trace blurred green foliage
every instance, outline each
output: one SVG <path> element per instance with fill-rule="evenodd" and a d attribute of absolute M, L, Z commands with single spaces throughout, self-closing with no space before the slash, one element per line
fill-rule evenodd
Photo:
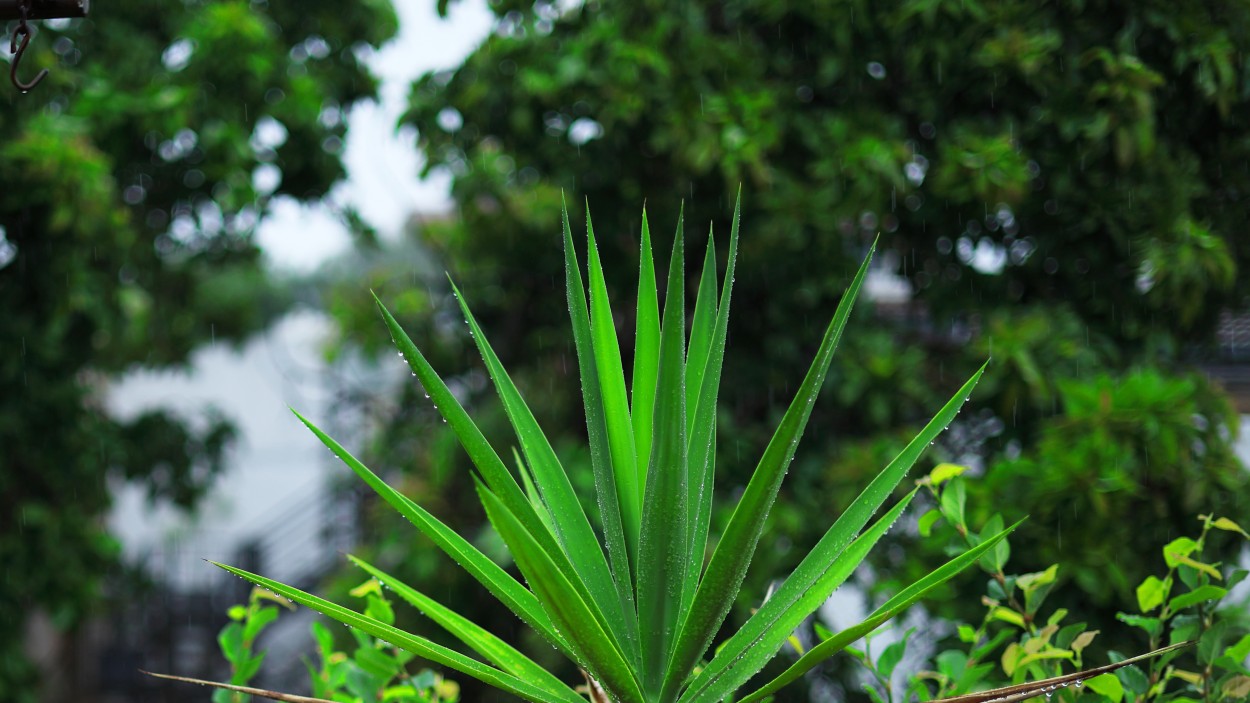
<path fill-rule="evenodd" d="M 1076 674 L 1101 665 L 1085 655 L 1094 642 L 1106 638 L 1112 622 L 1068 622 L 1068 609 L 1041 607 L 1057 593 L 1074 585 L 1083 593 L 1092 590 L 1078 577 L 1075 584 L 1066 583 L 1062 562 L 1033 573 L 1012 573 L 1006 568 L 1014 553 L 1006 539 L 982 557 L 980 567 L 987 577 L 980 619 L 969 623 L 925 623 L 927 631 L 913 637 L 915 627 L 874 655 L 871 644 L 852 654 L 874 679 L 863 690 L 874 703 L 933 700 L 1027 682 L 1044 682 L 1047 699 L 1101 703 L 1240 701 L 1250 692 L 1250 671 L 1245 664 L 1250 647 L 1243 597 L 1239 603 L 1231 591 L 1248 576 L 1247 570 L 1229 563 L 1250 536 L 1233 520 L 1200 514 L 1186 536 L 1171 539 L 1147 559 L 1147 576 L 1134 586 L 1135 598 L 1121 605 L 1129 612 L 1116 612 L 1116 629 L 1128 631 L 1133 649 L 1107 652 L 1112 664 L 1137 654 L 1187 642 L 1195 645 L 1095 676 Z M 968 491 L 967 467 L 943 463 L 920 482 L 932 498 L 931 507 L 917 522 L 922 537 L 947 544 L 947 550 L 959 550 L 997 532 L 1003 522 L 1000 514 L 989 518 L 978 532 L 968 521 L 964 510 Z M 933 652 L 899 669 L 909 645 L 927 640 L 935 626 L 956 629 L 958 643 Z M 1212 553 L 1207 541 L 1222 532 L 1234 538 L 1227 553 Z M 816 624 L 815 636 L 828 637 L 824 628 Z"/>
<path fill-rule="evenodd" d="M 195 0 L 175 3 L 143 1 L 97 5 L 87 19 L 38 22 L 22 68 L 50 67 L 51 75 L 27 96 L 5 85 L 0 95 L 0 337 L 0 562 L 0 699 L 27 702 L 38 692 L 31 667 L 21 654 L 26 614 L 43 609 L 60 628 L 72 628 L 101 596 L 102 579 L 114 569 L 119 550 L 102 525 L 114 481 L 132 481 L 146 487 L 149 497 L 189 508 L 207 489 L 234 434 L 230 425 L 210 410 L 191 418 L 158 411 L 119 421 L 102 404 L 110 378 L 135 367 L 184 367 L 192 350 L 205 342 L 239 343 L 282 311 L 289 302 L 263 271 L 253 234 L 273 198 L 315 199 L 344 174 L 340 159 L 347 108 L 375 94 L 376 84 L 360 60 L 362 48 L 379 45 L 394 33 L 397 23 L 388 0 L 352 3 Z"/>
<path fill-rule="evenodd" d="M 451 271 L 548 429 L 579 432 L 575 399 L 552 390 L 576 387 L 563 306 L 544 303 L 561 281 L 557 202 L 593 203 L 609 288 L 630 296 L 640 215 L 634 204 L 649 197 L 671 211 L 675 195 L 687 199 L 685 218 L 726 231 L 731 193 L 744 183 L 742 267 L 738 274 L 721 421 L 722 486 L 743 485 L 748 462 L 780 412 L 850 271 L 879 231 L 886 271 L 903 277 L 912 295 L 858 318 L 812 421 L 816 436 L 794 465 L 754 574 L 782 573 L 815 538 L 808 516 L 836 511 L 953 385 L 988 357 L 994 360 L 974 400 L 938 448 L 938 456 L 972 463 L 989 475 L 969 489 L 970 507 L 1032 518 L 1013 538 L 1021 571 L 1039 571 L 1061 560 L 1087 592 L 1067 605 L 1088 621 L 1110 621 L 1148 569 L 1162 536 L 1190 531 L 1195 510 L 1215 510 L 1245 524 L 1250 506 L 1233 489 L 1244 476 L 1229 452 L 1237 421 L 1219 389 L 1192 373 L 1188 364 L 1210 353 L 1217 315 L 1246 299 L 1250 240 L 1242 236 L 1250 191 L 1250 7 L 1222 2 L 1143 3 L 909 0 L 885 5 L 865 1 L 589 2 L 565 9 L 559 3 L 498 0 L 495 32 L 456 69 L 423 75 L 413 86 L 405 123 L 418 129 L 428 172 L 451 175 L 456 220 L 424 224 L 419 234 L 426 255 Z M 482 521 L 470 504 L 466 466 L 448 470 L 439 427 L 416 389 L 406 389 L 396 417 L 380 411 L 368 463 L 411 474 L 413 486 L 437 489 L 458 529 Z M 402 321 L 487 414 L 495 412 L 475 378 L 461 321 L 440 277 L 417 277 L 428 307 L 408 307 Z M 448 578 L 445 568 L 410 557 L 403 525 L 382 540 L 403 578 Z M 371 302 L 356 290 L 338 294 L 336 314 L 357 335 L 370 332 Z M 411 268 L 380 264 L 371 283 L 384 300 L 398 300 L 415 283 Z M 766 584 L 756 579 L 740 606 L 759 602 Z M 1095 647 L 1117 644 L 1110 632 Z"/>
<path fill-rule="evenodd" d="M 342 703 L 361 703 L 384 701 L 396 703 L 456 703 L 459 699 L 459 685 L 428 668 L 409 673 L 416 655 L 354 629 L 349 630 L 354 648 L 349 650 L 336 643 L 333 631 L 319 619 L 311 624 L 311 635 L 315 643 L 316 663 L 306 658 L 303 662 L 309 673 L 309 688 L 313 698 Z M 223 656 L 231 665 L 230 686 L 247 687 L 260 672 L 267 654 L 264 650 L 257 651 L 257 639 L 280 615 L 279 607 L 265 603 L 270 602 L 295 610 L 295 604 L 262 588 L 253 588 L 246 605 L 234 605 L 227 612 L 230 621 L 219 633 L 218 644 Z M 387 625 L 394 623 L 394 611 L 379 582 L 371 579 L 351 590 L 351 595 L 366 602 L 360 612 Z M 254 696 L 219 687 L 213 692 L 212 703 L 248 703 Z"/>

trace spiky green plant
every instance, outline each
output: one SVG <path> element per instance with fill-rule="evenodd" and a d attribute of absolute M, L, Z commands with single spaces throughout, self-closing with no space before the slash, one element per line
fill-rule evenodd
<path fill-rule="evenodd" d="M 394 490 L 301 414 L 300 419 L 350 468 L 516 614 L 586 673 L 592 700 L 619 703 L 713 703 L 731 696 L 772 659 L 795 628 L 847 579 L 914 497 L 914 490 L 870 522 L 923 451 L 952 420 L 982 374 L 978 371 L 838 518 L 798 567 L 740 628 L 704 660 L 736 597 L 870 264 L 871 250 L 836 309 L 814 360 L 718 540 L 709 540 L 716 443 L 716 413 L 738 241 L 739 209 L 735 208 L 727 263 L 718 298 L 715 249 L 710 237 L 688 332 L 682 227 L 679 219 L 668 270 L 662 317 L 645 210 L 643 216 L 632 382 L 629 387 L 589 212 L 587 218 L 589 288 L 584 285 L 566 210 L 564 214 L 567 295 L 581 379 L 603 542 L 592 526 L 559 459 L 459 293 L 461 307 L 518 439 L 522 459 L 513 474 L 380 300 L 378 306 L 398 348 L 476 465 L 475 482 L 486 516 L 508 546 L 528 588 L 411 499 Z M 576 690 L 480 626 L 363 561 L 352 560 L 478 654 L 474 658 L 294 588 L 230 566 L 222 568 L 408 651 L 525 699 L 550 703 L 583 702 Z M 859 624 L 820 642 L 779 676 L 738 700 L 757 701 L 887 621 L 995 546 L 1015 525 L 978 544 L 898 593 Z"/>

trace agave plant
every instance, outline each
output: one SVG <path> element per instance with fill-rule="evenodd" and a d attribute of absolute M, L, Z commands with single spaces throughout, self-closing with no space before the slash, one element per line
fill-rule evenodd
<path fill-rule="evenodd" d="M 563 219 L 568 303 L 580 372 L 600 526 L 592 526 L 563 465 L 457 289 L 456 295 L 521 448 L 515 472 L 510 469 L 379 299 L 378 306 L 399 350 L 476 466 L 475 483 L 486 515 L 507 546 L 525 580 L 523 584 L 410 498 L 395 490 L 301 414 L 299 419 L 355 473 L 526 623 L 584 671 L 591 700 L 618 703 L 712 703 L 733 696 L 776 655 L 793 631 L 850 575 L 911 502 L 914 490 L 872 520 L 928 445 L 951 422 L 985 369 L 974 374 L 842 513 L 801 563 L 733 635 L 708 652 L 735 600 L 868 269 L 871 249 L 834 313 L 815 358 L 723 530 L 713 540 L 710 526 L 716 446 L 716 413 L 738 243 L 739 209 L 735 207 L 726 269 L 718 289 L 716 252 L 710 237 L 688 330 L 682 225 L 678 220 L 661 311 L 649 229 L 644 210 L 631 383 L 627 385 L 621 348 L 589 214 L 587 218 L 587 289 L 565 210 Z M 549 703 L 582 703 L 579 691 L 482 627 L 354 556 L 352 561 L 449 632 L 478 656 L 470 656 L 273 580 L 229 566 L 222 568 L 364 632 L 524 699 Z M 905 588 L 861 622 L 815 645 L 780 675 L 737 699 L 757 702 L 884 623 L 976 560 L 1012 531 L 1014 524 Z"/>

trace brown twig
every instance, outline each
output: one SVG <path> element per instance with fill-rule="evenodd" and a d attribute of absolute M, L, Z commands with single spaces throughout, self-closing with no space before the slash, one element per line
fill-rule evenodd
<path fill-rule="evenodd" d="M 1119 662 L 1089 669 L 1079 672 L 1021 684 L 941 699 L 932 703 L 1014 703 L 1045 694 L 1049 694 L 1071 684 L 1078 684 L 1095 676 L 1111 672 L 1134 663 L 1141 661 L 1175 650 L 1193 645 L 1193 640 L 1168 646 Z"/>
<path fill-rule="evenodd" d="M 185 677 L 148 672 L 140 669 L 140 672 L 152 677 L 212 687 L 290 703 L 337 703 L 326 699 L 302 696 L 274 691 L 209 681 Z"/>

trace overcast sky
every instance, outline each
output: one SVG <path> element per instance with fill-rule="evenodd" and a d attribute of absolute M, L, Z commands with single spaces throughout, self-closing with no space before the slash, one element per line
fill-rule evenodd
<path fill-rule="evenodd" d="M 396 0 L 394 4 L 400 17 L 400 35 L 374 54 L 368 64 L 382 81 L 380 102 L 358 105 L 350 115 L 345 157 L 349 178 L 332 191 L 332 201 L 353 205 L 385 237 L 395 237 L 412 213 L 438 211 L 448 208 L 448 181 L 436 178 L 423 182 L 416 178 L 421 165 L 413 129 L 396 132 L 396 122 L 405 109 L 411 81 L 427 71 L 456 67 L 490 31 L 493 18 L 484 0 L 461 0 L 452 3 L 448 19 L 438 18 L 434 0 Z M 260 228 L 258 241 L 275 267 L 306 272 L 350 245 L 346 231 L 319 205 L 303 207 L 286 198 L 276 205 L 274 214 Z"/>
<path fill-rule="evenodd" d="M 239 350 L 215 343 L 194 352 L 189 369 L 146 370 L 129 373 L 113 385 L 108 401 L 111 412 L 126 419 L 152 407 L 169 408 L 189 418 L 199 418 L 206 404 L 223 411 L 241 431 L 239 442 L 231 452 L 227 467 L 194 518 L 164 505 L 149 505 L 140 485 L 117 485 L 110 525 L 132 557 L 163 544 L 168 550 L 159 566 L 174 583 L 189 584 L 216 574 L 201 558 L 233 560 L 237 539 L 267 525 L 277 511 L 305 502 L 322 489 L 326 475 L 342 473 L 341 465 L 326 461 L 326 449 L 288 412 L 289 405 L 320 421 L 329 398 L 324 380 L 327 370 L 319 350 L 330 325 L 320 313 L 291 314 Z M 426 71 L 454 67 L 489 33 L 492 18 L 483 0 L 461 0 L 446 21 L 437 18 L 434 0 L 396 0 L 402 26 L 398 37 L 373 55 L 369 63 L 382 81 L 380 103 L 357 106 L 350 115 L 346 152 L 348 178 L 331 195 L 339 202 L 352 204 L 385 236 L 395 236 L 411 214 L 448 208 L 448 182 L 421 182 L 416 179 L 420 164 L 413 133 L 396 133 L 395 122 L 404 109 L 411 81 Z M 272 264 L 279 269 L 307 271 L 351 245 L 345 230 L 320 206 L 300 207 L 287 200 L 261 228 L 258 238 Z"/>

